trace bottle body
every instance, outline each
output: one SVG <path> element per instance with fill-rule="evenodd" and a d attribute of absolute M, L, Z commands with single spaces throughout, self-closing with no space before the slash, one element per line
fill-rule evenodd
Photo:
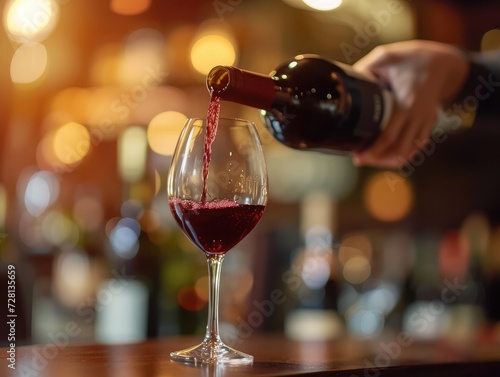
<path fill-rule="evenodd" d="M 314 150 L 331 153 L 341 153 L 363 148 L 375 139 L 392 111 L 390 93 L 381 87 L 376 80 L 361 75 L 348 66 L 328 60 L 316 55 L 300 55 L 282 64 L 266 77 L 247 72 L 233 68 L 229 69 L 223 86 L 215 84 L 209 73 L 207 84 L 214 94 L 222 99 L 260 108 L 262 119 L 270 133 L 279 141 L 292 148 L 307 150 Z"/>

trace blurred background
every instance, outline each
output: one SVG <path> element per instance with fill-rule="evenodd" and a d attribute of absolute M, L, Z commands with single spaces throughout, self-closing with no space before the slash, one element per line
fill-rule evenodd
<path fill-rule="evenodd" d="M 207 285 L 205 256 L 182 234 L 169 213 L 165 188 L 166 173 L 180 129 L 186 117 L 205 116 L 209 98 L 204 78 L 211 67 L 223 63 L 267 74 L 286 58 L 302 53 L 315 53 L 350 65 L 380 44 L 421 37 L 453 44 L 472 51 L 500 48 L 499 4 L 492 1 L 320 0 L 178 0 L 12 0 L 3 2 L 0 40 L 0 257 L 3 283 L 7 280 L 6 265 L 16 266 L 17 344 L 55 342 L 63 332 L 72 342 L 133 342 L 156 337 L 205 333 Z M 294 151 L 276 143 L 261 124 L 257 110 L 223 102 L 222 115 L 247 118 L 256 121 L 264 145 L 269 169 L 270 200 L 264 218 L 251 235 L 225 257 L 221 291 L 222 338 L 235 344 L 257 333 L 281 333 L 292 339 L 334 339 L 347 335 L 372 339 L 387 331 L 409 331 L 415 338 L 432 339 L 447 337 L 464 341 L 482 334 L 500 334 L 500 178 L 497 134 L 458 133 L 398 171 L 354 167 L 349 157 Z"/>

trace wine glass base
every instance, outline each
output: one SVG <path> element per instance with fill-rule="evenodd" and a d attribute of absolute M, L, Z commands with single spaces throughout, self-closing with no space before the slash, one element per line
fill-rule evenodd
<path fill-rule="evenodd" d="M 196 346 L 186 349 L 170 353 L 170 358 L 172 361 L 195 365 L 202 364 L 218 364 L 241 365 L 248 365 L 253 363 L 253 356 L 247 354 L 236 350 L 226 345 L 221 341 L 212 342 L 208 341 L 203 341 L 202 343 Z"/>

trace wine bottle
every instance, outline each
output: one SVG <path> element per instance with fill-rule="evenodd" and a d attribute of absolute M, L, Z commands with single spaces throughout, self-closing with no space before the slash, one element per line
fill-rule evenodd
<path fill-rule="evenodd" d="M 305 150 L 313 150 L 338 154 L 360 149 L 371 143 L 377 136 L 388 120 L 392 110 L 392 96 L 389 90 L 385 88 L 374 78 L 356 71 L 350 66 L 315 55 L 299 55 L 283 63 L 267 76 L 232 66 L 216 66 L 209 73 L 206 80 L 208 89 L 213 97 L 261 109 L 261 116 L 266 127 L 277 140 L 290 147 Z"/>

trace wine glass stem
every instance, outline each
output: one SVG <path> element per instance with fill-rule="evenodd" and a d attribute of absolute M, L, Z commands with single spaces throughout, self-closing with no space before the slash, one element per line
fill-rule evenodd
<path fill-rule="evenodd" d="M 212 344 L 216 344 L 220 342 L 219 331 L 219 293 L 221 269 L 224 255 L 210 255 L 207 257 L 208 267 L 209 288 L 208 313 L 208 318 L 205 338 L 205 342 L 209 342 Z"/>

